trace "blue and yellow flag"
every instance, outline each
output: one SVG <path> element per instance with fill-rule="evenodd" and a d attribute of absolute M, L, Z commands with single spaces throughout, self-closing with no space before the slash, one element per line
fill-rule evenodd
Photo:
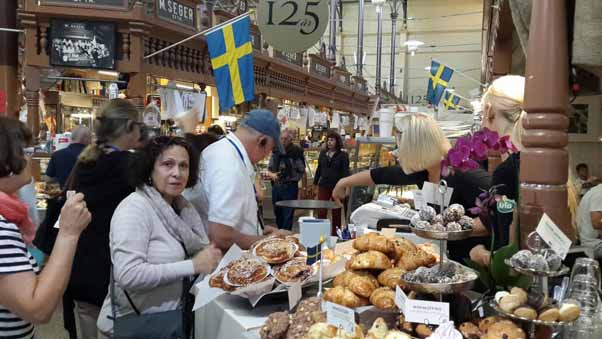
<path fill-rule="evenodd" d="M 306 248 L 307 254 L 307 258 L 306 263 L 307 265 L 311 265 L 315 263 L 316 262 L 320 261 L 321 258 L 322 246 L 325 240 L 323 235 L 321 235 L 319 243 L 315 246 Z"/>
<path fill-rule="evenodd" d="M 214 77 L 219 97 L 220 111 L 227 111 L 233 106 L 240 103 L 254 99 L 254 84 L 253 51 L 250 32 L 250 17 L 247 15 L 240 19 L 210 32 L 206 36 Z"/>
<path fill-rule="evenodd" d="M 453 69 L 452 69 L 433 60 L 431 63 L 429 80 L 428 84 L 427 95 L 427 100 L 433 105 L 437 107 L 441 99 L 445 90 L 449 85 L 449 83 L 453 74 Z"/>
<path fill-rule="evenodd" d="M 460 97 L 450 92 L 446 91 L 445 92 L 445 97 L 443 102 L 446 109 L 449 110 L 457 110 L 459 107 Z"/>

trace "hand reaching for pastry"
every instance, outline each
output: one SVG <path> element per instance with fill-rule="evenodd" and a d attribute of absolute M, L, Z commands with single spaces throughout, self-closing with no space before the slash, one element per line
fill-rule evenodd
<path fill-rule="evenodd" d="M 349 190 L 343 183 L 344 178 L 343 180 L 342 178 L 336 185 L 334 189 L 332 191 L 332 197 L 335 202 L 342 206 L 344 204 L 342 203 L 348 195 L 349 194 Z"/>
<path fill-rule="evenodd" d="M 192 259 L 194 267 L 195 274 L 206 274 L 210 273 L 215 269 L 222 257 L 222 253 L 212 242 L 210 245 L 201 251 L 198 252 Z"/>
<path fill-rule="evenodd" d="M 490 260 L 491 252 L 486 249 L 483 245 L 478 245 L 473 248 L 470 251 L 469 256 L 470 254 L 470 259 L 480 265 L 480 266 L 487 267 L 489 266 Z"/>
<path fill-rule="evenodd" d="M 294 234 L 290 231 L 276 228 L 276 227 L 268 225 L 266 225 L 264 230 L 264 234 L 266 235 L 275 236 L 284 236 L 291 235 Z"/>

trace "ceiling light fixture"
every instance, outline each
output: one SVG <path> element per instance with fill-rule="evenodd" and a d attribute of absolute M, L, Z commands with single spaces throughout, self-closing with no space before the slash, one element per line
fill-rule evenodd
<path fill-rule="evenodd" d="M 117 77 L 119 76 L 119 72 L 111 71 L 100 70 L 96 72 L 101 75 L 105 75 L 110 76 Z"/>

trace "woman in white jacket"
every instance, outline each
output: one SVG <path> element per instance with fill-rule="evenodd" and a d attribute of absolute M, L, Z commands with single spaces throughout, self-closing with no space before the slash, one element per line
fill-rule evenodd
<path fill-rule="evenodd" d="M 111 220 L 110 247 L 115 285 L 116 302 L 115 309 L 117 317 L 135 312 L 134 307 L 142 314 L 170 311 L 181 307 L 182 279 L 198 274 L 207 274 L 214 270 L 221 257 L 221 252 L 209 241 L 201 220 L 196 211 L 181 194 L 184 189 L 192 186 L 197 182 L 198 162 L 195 153 L 185 139 L 176 137 L 157 137 L 149 142 L 147 146 L 132 159 L 131 173 L 132 183 L 137 189 L 120 203 Z M 111 293 L 107 294 L 98 321 L 98 327 L 102 335 L 111 336 L 113 328 L 111 301 Z M 126 291 L 131 300 L 126 297 Z"/>

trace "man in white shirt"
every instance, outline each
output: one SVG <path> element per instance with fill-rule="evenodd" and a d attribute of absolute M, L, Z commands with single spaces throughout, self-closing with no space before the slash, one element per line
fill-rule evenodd
<path fill-rule="evenodd" d="M 579 194 L 579 198 L 583 198 L 584 195 L 593 187 L 599 184 L 600 182 L 596 177 L 590 176 L 589 171 L 588 165 L 584 163 L 581 163 L 576 166 L 577 175 L 577 179 L 575 180 L 575 184 Z"/>
<path fill-rule="evenodd" d="M 249 112 L 236 131 L 213 143 L 202 151 L 200 163 L 200 181 L 193 189 L 185 193 L 186 198 L 195 206 L 208 229 L 209 238 L 222 250 L 228 250 L 234 242 L 243 249 L 247 249 L 256 241 L 271 233 L 291 234 L 271 226 L 262 226 L 259 219 L 255 187 L 255 164 L 270 155 L 274 147 L 283 150 L 280 140 L 280 125 L 271 111 L 258 109 Z"/>
<path fill-rule="evenodd" d="M 602 239 L 600 239 L 602 227 L 602 183 L 589 190 L 582 199 L 579 205 L 577 215 L 577 221 L 581 245 L 593 248 L 595 258 L 599 259 L 602 258 Z"/>

